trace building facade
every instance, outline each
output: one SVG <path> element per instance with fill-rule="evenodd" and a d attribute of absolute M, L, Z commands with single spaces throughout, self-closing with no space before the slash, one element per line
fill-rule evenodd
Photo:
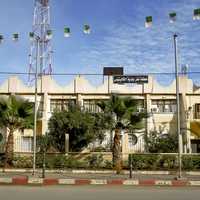
<path fill-rule="evenodd" d="M 139 85 L 135 84 L 124 85 L 114 84 L 112 77 L 107 78 L 100 86 L 94 86 L 83 76 L 78 76 L 69 84 L 65 86 L 61 86 L 49 76 L 42 76 L 38 83 L 38 104 L 39 119 L 37 125 L 37 135 L 45 134 L 48 130 L 48 121 L 51 116 L 54 109 L 61 110 L 67 109 L 68 105 L 77 103 L 90 111 L 95 112 L 99 111 L 96 102 L 100 100 L 107 100 L 113 92 L 123 97 L 124 96 L 129 96 L 140 101 L 140 105 L 139 110 L 146 109 L 150 115 L 145 121 L 145 129 L 135 133 L 138 139 L 136 144 L 133 144 L 129 133 L 124 133 L 122 136 L 122 150 L 124 153 L 135 152 L 144 152 L 144 134 L 148 133 L 153 130 L 154 130 L 164 133 L 162 134 L 172 133 L 176 134 L 176 86 L 174 81 L 169 85 L 165 87 L 161 85 L 151 76 L 148 77 L 148 83 Z M 185 75 L 179 77 L 180 87 L 181 132 L 185 136 L 183 148 L 183 153 L 200 152 L 200 88 L 195 87 L 192 81 Z M 12 94 L 18 95 L 31 101 L 34 102 L 34 95 L 35 89 L 26 85 L 16 76 L 12 76 L 0 85 L 0 96 L 8 96 Z M 33 134 L 33 130 L 25 130 L 22 132 L 18 131 L 15 135 L 14 141 L 14 146 L 15 152 L 32 152 Z M 113 137 L 109 135 L 103 145 L 108 146 Z M 0 142 L 3 144 L 5 141 L 7 130 L 2 130 L 2 134 L 5 138 Z M 1 152 L 4 146 L 3 145 L 1 145 Z"/>

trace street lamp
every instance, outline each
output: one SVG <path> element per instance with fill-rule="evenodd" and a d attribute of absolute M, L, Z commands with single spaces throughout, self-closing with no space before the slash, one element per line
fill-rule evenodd
<path fill-rule="evenodd" d="M 35 40 L 37 44 L 36 47 L 36 53 L 37 51 L 36 55 L 35 78 L 35 96 L 34 113 L 34 121 L 33 138 L 33 170 L 32 174 L 35 175 L 36 165 L 36 140 L 37 132 L 36 134 L 37 130 L 37 101 L 38 87 L 37 89 L 38 81 L 38 71 L 39 55 L 40 38 L 40 37 L 36 35 L 35 34 L 34 32 L 30 32 L 29 34 L 29 38 L 31 41 Z"/>
<path fill-rule="evenodd" d="M 36 51 L 35 74 L 35 97 L 34 114 L 34 122 L 33 139 L 33 175 L 35 175 L 36 165 L 36 150 L 37 142 L 36 144 L 37 130 L 37 104 L 38 86 L 38 67 L 40 60 L 40 44 L 42 41 L 42 39 L 37 35 L 33 32 L 31 32 L 30 31 L 29 36 L 30 41 L 35 41 L 36 43 Z M 52 30 L 47 30 L 46 33 L 46 40 L 51 40 L 53 35 Z"/>
<path fill-rule="evenodd" d="M 174 47 L 174 53 L 175 69 L 176 85 L 176 96 L 177 112 L 177 127 L 178 143 L 178 160 L 179 172 L 178 177 L 179 179 L 182 178 L 182 148 L 182 136 L 180 128 L 180 106 L 179 89 L 179 74 L 178 65 L 177 48 L 177 41 L 178 35 L 176 34 L 173 35 Z"/>
<path fill-rule="evenodd" d="M 175 32 L 173 35 L 174 48 L 174 52 L 175 70 L 176 88 L 176 97 L 177 115 L 177 126 L 178 144 L 178 165 L 179 167 L 178 178 L 181 178 L 182 176 L 182 137 L 180 129 L 180 107 L 179 90 L 179 79 L 178 74 L 179 76 L 178 65 L 177 47 L 177 40 L 178 36 Z M 147 18 L 146 16 L 145 27 L 147 28 L 151 27 L 153 22 L 152 21 L 152 16 L 148 16 Z M 177 16 L 175 12 L 171 12 L 173 13 L 169 13 L 169 17 L 170 23 L 174 23 L 176 20 Z"/>

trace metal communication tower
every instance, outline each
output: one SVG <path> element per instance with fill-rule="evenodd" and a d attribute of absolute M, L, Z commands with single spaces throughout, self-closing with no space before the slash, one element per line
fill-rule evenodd
<path fill-rule="evenodd" d="M 43 75 L 48 75 L 52 73 L 52 51 L 51 38 L 52 34 L 50 26 L 50 11 L 49 0 L 35 0 L 34 7 L 33 29 L 30 36 L 31 42 L 31 46 L 29 58 L 30 59 L 29 64 L 29 81 L 35 80 L 34 79 L 35 75 L 34 74 L 36 71 L 36 66 L 38 66 L 38 73 L 40 76 Z M 38 44 L 39 41 L 39 46 Z"/>

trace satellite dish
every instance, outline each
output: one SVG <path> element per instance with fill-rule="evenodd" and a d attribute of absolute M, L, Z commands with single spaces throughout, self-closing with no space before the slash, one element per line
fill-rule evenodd
<path fill-rule="evenodd" d="M 134 134 L 130 134 L 130 137 L 132 145 L 136 145 L 138 141 L 138 137 Z"/>
<path fill-rule="evenodd" d="M 3 134 L 1 132 L 0 134 L 0 142 L 2 142 L 3 138 Z"/>

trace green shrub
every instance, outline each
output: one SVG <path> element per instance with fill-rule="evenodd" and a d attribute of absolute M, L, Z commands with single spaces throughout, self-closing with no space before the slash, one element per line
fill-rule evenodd
<path fill-rule="evenodd" d="M 5 154 L 4 153 L 0 153 L 0 167 L 3 167 L 3 162 L 5 158 Z"/>
<path fill-rule="evenodd" d="M 31 156 L 15 156 L 13 160 L 13 167 L 18 168 L 32 168 L 33 164 L 33 157 Z"/>
<path fill-rule="evenodd" d="M 131 158 L 130 156 L 132 156 L 132 165 L 134 169 L 144 170 L 149 169 L 149 170 L 153 170 L 157 169 L 158 165 L 159 157 L 158 155 L 142 155 L 136 154 L 133 154 L 129 155 L 129 164 L 130 166 Z"/>
<path fill-rule="evenodd" d="M 177 170 L 178 166 L 178 156 L 176 155 L 171 155 L 161 154 L 163 155 L 155 154 L 130 154 L 129 157 L 129 167 L 132 159 L 132 161 L 133 169 L 138 170 Z M 182 168 L 185 170 L 196 170 L 200 169 L 200 156 L 198 155 L 186 155 L 182 156 Z"/>
<path fill-rule="evenodd" d="M 188 156 L 184 155 L 183 157 L 182 155 L 183 169 L 190 170 L 195 170 L 200 169 L 200 156 L 196 155 Z"/>
<path fill-rule="evenodd" d="M 103 155 L 101 154 L 92 154 L 92 155 L 87 157 L 86 160 L 88 163 L 89 168 L 99 168 L 103 167 Z"/>
<path fill-rule="evenodd" d="M 112 169 L 113 167 L 113 162 L 108 160 L 105 160 L 104 162 L 104 166 L 102 166 L 106 169 Z"/>

